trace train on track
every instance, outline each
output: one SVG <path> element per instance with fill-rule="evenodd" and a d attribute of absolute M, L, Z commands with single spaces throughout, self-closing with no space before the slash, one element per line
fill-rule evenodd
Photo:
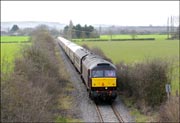
<path fill-rule="evenodd" d="M 62 37 L 58 37 L 58 43 L 64 51 L 69 58 L 76 69 L 80 74 L 82 79 L 86 86 L 89 94 L 89 96 L 92 100 L 101 99 L 109 101 L 113 101 L 117 96 L 117 85 L 116 68 L 112 63 L 95 54 L 84 48 Z"/>

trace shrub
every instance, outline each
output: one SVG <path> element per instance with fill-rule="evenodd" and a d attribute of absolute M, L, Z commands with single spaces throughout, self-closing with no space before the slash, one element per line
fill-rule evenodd
<path fill-rule="evenodd" d="M 14 72 L 9 78 L 3 79 L 2 90 L 2 107 L 1 105 L 2 112 L 2 116 L 1 118 L 3 122 L 40 122 L 44 121 L 48 122 L 52 122 L 56 114 L 53 114 L 54 111 L 53 108 L 58 101 L 57 99 L 65 82 L 64 77 L 60 77 L 58 60 L 56 59 L 54 39 L 51 37 L 47 31 L 38 29 L 34 31 L 37 33 L 33 33 L 31 40 L 32 40 L 32 45 L 22 49 L 22 57 L 15 60 Z M 3 78 L 5 78 L 3 74 Z"/>
<path fill-rule="evenodd" d="M 171 82 L 171 79 L 169 74 L 170 66 L 168 63 L 160 59 L 156 59 L 152 60 L 147 60 L 146 62 L 142 63 L 137 63 L 133 65 L 126 65 L 122 63 L 117 64 L 117 73 L 119 81 L 119 85 L 123 87 L 119 87 L 119 89 L 123 90 L 127 90 L 129 94 L 136 98 L 136 100 L 144 100 L 147 105 L 151 106 L 160 105 L 166 99 L 165 84 Z"/>
<path fill-rule="evenodd" d="M 84 44 L 81 46 L 90 51 L 90 48 L 85 44 Z"/>
<path fill-rule="evenodd" d="M 126 65 L 124 62 L 120 62 L 120 63 L 116 65 L 117 69 L 117 73 L 118 87 L 119 91 L 123 91 L 128 93 L 129 97 L 130 96 L 132 95 L 132 89 L 130 85 L 129 84 L 131 78 L 130 77 L 130 69 L 131 69 L 130 65 Z"/>
<path fill-rule="evenodd" d="M 2 85 L 2 90 L 1 97 L 2 95 L 1 106 L 1 121 L 6 122 L 29 122 L 52 121 L 52 115 L 50 115 L 50 112 L 49 107 L 53 106 L 52 105 L 50 98 L 50 97 L 43 88 L 35 87 L 31 85 L 33 84 L 29 81 L 27 81 L 26 77 L 21 75 L 16 74 L 12 74 L 11 78 L 10 79 L 4 81 Z"/>

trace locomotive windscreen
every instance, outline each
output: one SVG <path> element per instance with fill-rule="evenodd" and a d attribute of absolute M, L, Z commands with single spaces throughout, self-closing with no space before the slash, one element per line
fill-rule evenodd
<path fill-rule="evenodd" d="M 116 73 L 115 70 L 111 70 L 110 68 L 110 70 L 106 69 L 99 69 L 97 70 L 93 70 L 92 73 L 92 77 L 116 77 Z"/>

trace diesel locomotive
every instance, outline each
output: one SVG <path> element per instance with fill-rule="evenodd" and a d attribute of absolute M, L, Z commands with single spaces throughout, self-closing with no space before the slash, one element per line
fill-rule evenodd
<path fill-rule="evenodd" d="M 87 88 L 89 95 L 90 98 L 94 100 L 98 99 L 109 100 L 107 101 L 112 101 L 116 98 L 117 94 L 117 89 L 116 91 L 117 85 L 116 68 L 113 64 L 99 56 L 80 46 L 62 37 L 58 37 L 58 43 L 64 51 L 71 61 L 74 66 L 80 74 Z"/>

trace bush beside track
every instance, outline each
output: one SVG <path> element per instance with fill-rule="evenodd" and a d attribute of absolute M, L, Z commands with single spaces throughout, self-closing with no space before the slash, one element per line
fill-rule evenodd
<path fill-rule="evenodd" d="M 136 63 L 132 65 L 127 65 L 123 63 L 120 63 L 115 66 L 117 66 L 117 70 L 119 83 L 119 89 L 127 92 L 128 95 L 133 97 L 142 102 L 145 102 L 145 104 L 153 107 L 159 105 L 166 100 L 166 95 L 165 86 L 167 83 L 171 83 L 171 76 L 169 72 L 171 69 L 170 65 L 168 62 L 164 61 L 161 59 L 155 59 L 153 60 L 148 60 L 142 63 Z"/>
<path fill-rule="evenodd" d="M 33 34 L 31 39 L 32 45 L 24 47 L 22 51 L 22 57 L 15 60 L 14 72 L 9 76 L 5 74 L 1 74 L 1 100 L 2 98 L 1 105 L 1 121 L 4 122 L 53 122 L 59 115 L 62 109 L 58 108 L 57 107 L 59 101 L 58 96 L 62 93 L 67 82 L 68 82 L 67 77 L 63 76 L 60 72 L 65 72 L 64 68 L 62 64 L 60 65 L 57 59 L 55 51 L 55 46 L 54 39 L 50 35 L 47 30 L 44 30 L 38 27 Z M 63 114 L 67 113 L 63 111 Z M 60 66 L 60 71 L 59 69 Z"/>
<path fill-rule="evenodd" d="M 157 59 L 149 60 L 145 61 L 141 63 L 137 63 L 130 65 L 128 65 L 122 62 L 116 65 L 117 67 L 118 83 L 118 87 L 120 92 L 123 92 L 123 95 L 127 98 L 131 98 L 133 102 L 133 104 L 142 114 L 146 114 L 152 113 L 155 109 L 155 111 L 159 112 L 159 115 L 152 121 L 167 122 L 179 122 L 179 110 L 177 110 L 177 107 L 179 107 L 179 95 L 173 96 L 175 95 L 170 95 L 170 101 L 168 100 L 165 88 L 165 86 L 167 83 L 171 84 L 172 76 L 172 63 L 167 60 L 158 58 Z M 160 107 L 160 111 L 157 111 L 159 109 Z"/>

